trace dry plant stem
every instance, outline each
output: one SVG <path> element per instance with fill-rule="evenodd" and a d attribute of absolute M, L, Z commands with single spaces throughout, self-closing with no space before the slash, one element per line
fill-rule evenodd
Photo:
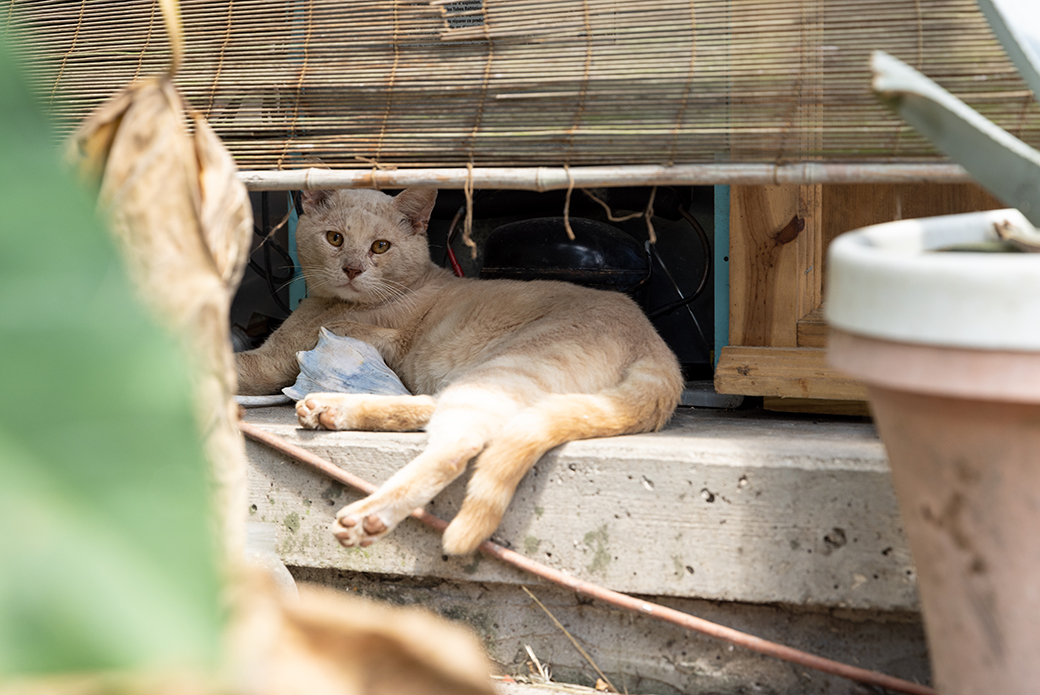
<path fill-rule="evenodd" d="M 560 629 L 578 651 L 593 668 L 599 676 L 609 687 L 612 692 L 619 692 L 590 656 L 569 632 L 543 603 L 525 586 L 520 586 L 523 590 L 549 617 L 558 629 Z"/>
<path fill-rule="evenodd" d="M 171 79 L 176 75 L 182 63 L 184 51 L 184 33 L 180 15 L 179 0 L 160 0 L 160 6 L 172 53 L 171 63 L 167 74 Z"/>
<path fill-rule="evenodd" d="M 551 670 L 544 667 L 530 646 L 526 644 L 524 646 L 533 664 L 537 670 L 540 678 L 546 684 L 551 683 Z"/>
<path fill-rule="evenodd" d="M 932 688 L 887 675 L 821 657 L 744 633 L 667 607 L 610 590 L 574 577 L 530 559 L 490 541 L 485 541 L 479 547 L 480 551 L 546 580 L 617 607 L 653 617 L 733 644 L 755 652 L 859 682 L 910 695 L 939 695 Z M 249 423 L 240 422 L 239 427 L 245 435 L 303 463 L 310 465 L 336 480 L 367 494 L 374 493 L 376 486 L 349 473 L 321 458 Z M 415 509 L 411 516 L 442 533 L 447 528 L 447 522 L 421 509 Z"/>

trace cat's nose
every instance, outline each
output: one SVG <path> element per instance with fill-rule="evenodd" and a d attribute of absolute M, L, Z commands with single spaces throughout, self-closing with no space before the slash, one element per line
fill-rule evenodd
<path fill-rule="evenodd" d="M 347 276 L 349 281 L 354 279 L 363 272 L 363 269 L 356 268 L 352 267 L 344 267 L 343 271 Z"/>

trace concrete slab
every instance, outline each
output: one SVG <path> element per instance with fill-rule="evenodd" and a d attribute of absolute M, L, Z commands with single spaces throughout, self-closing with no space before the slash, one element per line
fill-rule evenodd
<path fill-rule="evenodd" d="M 616 590 L 656 596 L 883 611 L 916 611 L 918 607 L 912 562 L 899 519 L 883 448 L 870 424 L 748 411 L 722 411 L 681 408 L 669 426 L 659 433 L 569 443 L 548 454 L 523 481 L 495 539 L 541 562 Z M 519 572 L 480 557 L 445 558 L 434 533 L 407 520 L 392 535 L 367 549 L 343 550 L 326 531 L 336 509 L 359 496 L 257 444 L 249 443 L 251 518 L 279 523 L 278 549 L 288 565 L 472 582 L 519 583 L 530 581 Z M 423 433 L 310 432 L 298 429 L 290 408 L 249 410 L 246 419 L 378 484 L 420 452 L 426 438 Z M 449 519 L 461 503 L 465 481 L 460 479 L 429 506 L 433 513 Z"/>
<path fill-rule="evenodd" d="M 718 394 L 714 388 L 714 382 L 709 380 L 701 381 L 687 381 L 680 397 L 680 405 L 686 406 L 721 409 L 732 409 L 740 407 L 744 400 L 744 395 Z"/>
<path fill-rule="evenodd" d="M 532 584 L 528 587 L 553 614 L 620 692 L 666 695 L 690 694 L 721 695 L 865 695 L 876 691 L 844 679 L 794 665 L 591 600 L 558 587 Z M 296 577 L 399 605 L 422 607 L 473 627 L 502 673 L 537 681 L 526 647 L 530 648 L 556 683 L 594 685 L 598 675 L 565 635 L 520 587 L 510 584 L 368 574 L 336 570 L 293 567 Z M 656 599 L 675 609 L 813 653 L 918 682 L 927 682 L 930 676 L 922 628 L 918 614 L 755 605 L 676 598 Z M 536 683 L 504 689 L 511 695 L 537 695 Z"/>

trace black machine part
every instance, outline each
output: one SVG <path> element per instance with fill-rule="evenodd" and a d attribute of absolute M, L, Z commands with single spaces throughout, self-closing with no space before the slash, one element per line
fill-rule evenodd
<path fill-rule="evenodd" d="M 643 245 L 622 230 L 605 223 L 584 218 L 573 217 L 569 220 L 576 239 L 569 239 L 563 217 L 545 217 L 508 223 L 494 230 L 486 240 L 480 278 L 499 278 L 523 280 L 545 279 L 566 281 L 594 288 L 618 291 L 631 295 L 642 303 L 641 291 L 651 276 L 651 261 Z"/>

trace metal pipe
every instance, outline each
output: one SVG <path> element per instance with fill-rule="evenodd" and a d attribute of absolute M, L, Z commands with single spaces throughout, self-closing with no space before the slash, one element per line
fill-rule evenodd
<path fill-rule="evenodd" d="M 820 184 L 963 183 L 972 181 L 961 166 L 948 163 L 832 163 L 802 162 L 789 164 L 737 163 L 674 165 L 642 165 L 566 167 L 475 167 L 394 169 L 389 167 L 366 169 L 307 169 L 239 171 L 239 176 L 249 190 L 311 190 L 353 188 L 398 189 L 413 186 L 426 186 L 444 189 L 463 189 L 471 179 L 475 189 L 510 189 L 543 191 L 576 188 L 614 187 L 618 186 Z"/>

